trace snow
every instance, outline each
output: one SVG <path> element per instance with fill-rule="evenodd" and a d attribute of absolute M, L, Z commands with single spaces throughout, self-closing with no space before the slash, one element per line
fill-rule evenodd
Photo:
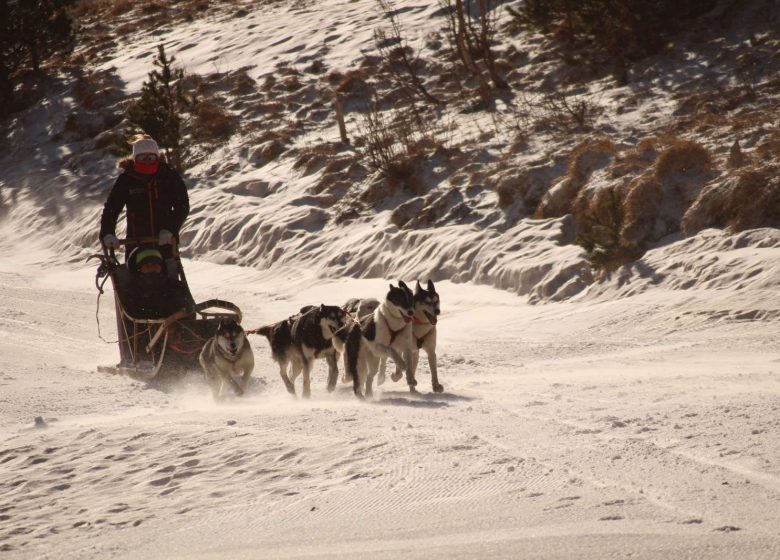
<path fill-rule="evenodd" d="M 780 232 L 769 228 L 732 234 L 710 229 L 686 239 L 664 239 L 640 260 L 596 282 L 572 236 L 570 219 L 524 220 L 501 227 L 477 222 L 401 231 L 388 219 L 396 199 L 374 217 L 338 226 L 328 220 L 334 206 L 306 193 L 316 178 L 303 175 L 284 159 L 257 168 L 240 139 L 217 152 L 189 176 L 193 211 L 183 234 L 186 274 L 197 301 L 218 297 L 238 304 L 250 329 L 287 317 L 308 303 L 342 304 L 352 297 L 383 297 L 389 282 L 433 279 L 442 300 L 437 352 L 444 393 L 431 393 L 428 365 L 421 356 L 418 396 L 388 379 L 371 402 L 357 402 L 347 384 L 328 394 L 324 363 L 315 366 L 311 400 L 293 399 L 285 391 L 263 337 L 250 338 L 257 364 L 247 397 L 217 404 L 197 371 L 178 384 L 148 384 L 96 372 L 96 367 L 118 361 L 113 341 L 116 335 L 110 289 L 102 298 L 96 318 L 95 263 L 84 261 L 94 248 L 97 219 L 113 172 L 110 157 L 63 170 L 50 134 L 70 102 L 63 97 L 61 106 L 20 117 L 10 155 L 21 162 L 0 174 L 0 450 L 0 551 L 10 559 L 417 558 L 435 559 L 780 558 L 780 380 L 780 316 L 775 305 L 780 264 Z M 253 11 L 241 18 L 216 16 L 123 43 L 110 61 L 129 90 L 140 88 L 160 36 L 191 73 L 247 68 L 258 80 L 284 61 L 303 66 L 318 55 L 343 72 L 353 66 L 370 42 L 376 15 L 372 2 L 327 1 Z M 672 109 L 667 98 L 640 102 L 614 125 L 628 130 Z M 432 27 L 437 4 L 404 2 L 404 25 L 423 31 Z M 496 203 L 487 192 L 476 205 L 480 220 L 491 217 Z"/>

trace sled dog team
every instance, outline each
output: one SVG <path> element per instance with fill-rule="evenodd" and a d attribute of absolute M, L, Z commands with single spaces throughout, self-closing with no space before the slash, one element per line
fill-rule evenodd
<path fill-rule="evenodd" d="M 436 327 L 440 310 L 440 299 L 431 280 L 424 289 L 418 281 L 414 292 L 401 280 L 396 287 L 391 284 L 384 299 L 351 299 L 342 306 L 321 305 L 303 307 L 298 313 L 275 323 L 246 331 L 234 320 L 222 320 L 215 335 L 204 346 L 200 355 L 200 362 L 215 399 L 231 394 L 242 395 L 246 390 L 254 365 L 254 355 L 245 335 L 256 334 L 265 336 L 270 344 L 273 359 L 278 365 L 281 378 L 288 392 L 295 395 L 295 379 L 303 373 L 303 397 L 311 395 L 311 373 L 316 359 L 327 360 L 329 370 L 327 388 L 330 393 L 335 389 L 338 378 L 338 358 L 343 355 L 344 371 L 342 382 L 352 382 L 354 394 L 361 399 L 372 396 L 375 376 L 378 385 L 384 383 L 387 358 L 391 359 L 395 366 L 392 381 L 397 381 L 405 374 L 410 391 L 415 392 L 417 383 L 415 376 L 421 348 L 427 354 L 434 392 L 442 392 L 443 388 L 438 379 L 436 352 Z"/>

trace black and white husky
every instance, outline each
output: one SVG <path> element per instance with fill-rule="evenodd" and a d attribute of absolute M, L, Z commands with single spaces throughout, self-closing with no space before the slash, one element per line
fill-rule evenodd
<path fill-rule="evenodd" d="M 396 362 L 396 371 L 390 377 L 397 382 L 403 375 L 401 364 L 407 364 L 411 361 L 410 367 L 412 382 L 408 384 L 413 392 L 416 385 L 416 373 L 419 360 L 420 349 L 425 350 L 428 360 L 432 381 L 432 391 L 437 392 L 442 392 L 443 388 L 438 379 L 436 348 L 437 338 L 437 324 L 440 313 L 440 299 L 433 282 L 429 280 L 426 289 L 422 287 L 418 281 L 413 296 L 412 339 L 413 343 L 409 348 L 411 354 L 409 358 L 403 355 L 403 362 Z M 380 306 L 380 302 L 375 299 L 351 299 L 345 304 L 345 308 L 362 322 Z M 377 384 L 381 385 L 385 379 L 386 359 L 383 355 L 380 359 L 379 370 L 377 376 Z M 352 380 L 351 369 L 345 365 L 345 372 L 342 381 L 347 382 Z M 407 378 L 411 377 L 407 372 Z"/>
<path fill-rule="evenodd" d="M 343 351 L 345 364 L 345 378 L 352 380 L 354 394 L 360 398 L 373 395 L 373 380 L 379 370 L 380 360 L 391 357 L 399 370 L 403 366 L 407 373 L 407 381 L 412 391 L 415 383 L 411 365 L 413 344 L 412 339 L 412 323 L 414 312 L 412 292 L 404 282 L 399 282 L 398 287 L 391 285 L 385 299 L 376 306 L 372 314 L 363 316 L 358 323 L 351 326 L 344 341 L 337 339 L 335 343 L 339 351 Z M 348 306 L 357 312 L 357 309 L 348 302 Z"/>
<path fill-rule="evenodd" d="M 433 282 L 429 280 L 427 284 L 427 289 L 422 288 L 418 280 L 414 295 L 414 312 L 412 328 L 413 339 L 412 362 L 412 369 L 415 373 L 419 360 L 419 349 L 425 350 L 427 356 L 431 374 L 432 388 L 433 392 L 443 392 L 443 387 L 438 380 L 436 349 L 438 316 L 440 315 L 440 299 Z M 400 377 L 400 372 L 396 371 L 393 377 Z"/>
<path fill-rule="evenodd" d="M 280 375 L 289 393 L 295 394 L 293 381 L 302 370 L 302 359 L 299 351 L 292 343 L 292 327 L 295 321 L 301 315 L 298 314 L 273 324 L 264 326 L 246 333 L 251 334 L 259 334 L 266 337 L 271 347 L 272 356 L 280 369 Z M 292 369 L 288 377 L 288 368 Z"/>
<path fill-rule="evenodd" d="M 232 389 L 236 395 L 242 395 L 246 390 L 254 365 L 254 358 L 252 350 L 246 339 L 244 329 L 233 319 L 221 320 L 214 336 L 205 343 L 199 356 L 199 360 L 215 399 L 223 398 L 226 394 L 228 388 Z"/>
<path fill-rule="evenodd" d="M 334 333 L 346 325 L 347 314 L 340 308 L 336 306 L 321 305 L 303 307 L 300 313 L 282 321 L 253 330 L 248 333 L 264 335 L 271 345 L 273 359 L 279 364 L 280 375 L 288 392 L 295 395 L 294 381 L 303 372 L 303 397 L 310 397 L 310 373 L 315 359 L 324 358 L 328 360 L 329 367 L 328 390 L 333 391 L 336 385 L 338 371 L 336 364 L 337 357 L 332 342 Z"/>
<path fill-rule="evenodd" d="M 303 375 L 303 397 L 310 397 L 310 376 L 315 358 L 326 358 L 332 354 L 334 334 L 347 325 L 347 314 L 343 309 L 337 306 L 320 305 L 319 307 L 314 307 L 303 313 L 294 321 L 291 331 L 293 344 L 299 351 L 301 356 Z M 336 384 L 337 371 L 331 370 L 328 381 L 328 387 L 331 392 Z"/>

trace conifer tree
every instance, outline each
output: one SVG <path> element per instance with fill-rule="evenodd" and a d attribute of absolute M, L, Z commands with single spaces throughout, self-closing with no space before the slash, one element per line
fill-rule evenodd
<path fill-rule="evenodd" d="M 18 78 L 19 71 L 28 63 L 31 70 L 36 73 L 40 72 L 41 65 L 53 54 L 68 47 L 71 42 L 73 33 L 71 20 L 66 9 L 76 0 L 0 0 L 0 116 L 10 113 L 13 105 L 13 94 Z"/>
<path fill-rule="evenodd" d="M 148 134 L 166 151 L 168 162 L 174 169 L 183 172 L 187 165 L 190 153 L 190 145 L 184 134 L 185 125 L 195 107 L 195 99 L 185 91 L 185 71 L 174 66 L 175 57 L 168 57 L 162 44 L 158 48 L 158 55 L 154 61 L 155 69 L 148 74 L 148 80 L 143 83 L 140 97 L 128 107 L 127 116 L 130 126 L 126 135 L 126 139 L 140 132 Z"/>

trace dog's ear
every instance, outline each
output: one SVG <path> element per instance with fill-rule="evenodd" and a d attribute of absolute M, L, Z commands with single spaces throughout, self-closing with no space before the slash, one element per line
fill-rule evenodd
<path fill-rule="evenodd" d="M 399 287 L 405 290 L 407 290 L 411 291 L 408 287 L 404 282 L 399 280 L 399 284 L 398 282 Z"/>
<path fill-rule="evenodd" d="M 422 292 L 422 288 L 420 284 L 419 280 L 416 281 L 415 295 L 417 295 L 421 293 Z"/>
<path fill-rule="evenodd" d="M 427 291 L 436 293 L 435 292 L 435 289 L 433 281 L 429 279 L 427 285 Z"/>
<path fill-rule="evenodd" d="M 321 304 L 319 307 L 319 310 L 321 314 L 325 312 L 325 304 Z"/>

